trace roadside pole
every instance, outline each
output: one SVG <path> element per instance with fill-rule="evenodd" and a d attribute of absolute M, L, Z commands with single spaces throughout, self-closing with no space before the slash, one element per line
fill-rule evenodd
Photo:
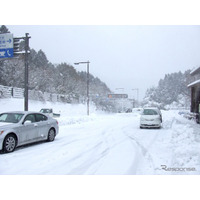
<path fill-rule="evenodd" d="M 30 34 L 26 33 L 26 37 L 24 38 L 25 44 L 25 77 L 24 92 L 24 110 L 27 111 L 28 111 L 28 87 L 29 89 L 28 85 L 29 87 L 28 80 L 28 74 L 29 74 L 28 70 L 28 66 L 29 62 L 28 64 L 29 46 L 29 41 L 30 37 L 27 36 Z"/>
<path fill-rule="evenodd" d="M 27 36 L 30 34 L 26 32 L 25 37 L 21 37 L 13 38 L 13 34 L 9 33 L 0 33 L 0 62 L 4 61 L 5 60 L 16 58 L 22 54 L 24 55 L 25 63 L 24 83 L 24 110 L 27 111 L 28 111 L 28 71 L 28 56 L 30 52 L 29 49 L 29 40 L 31 37 Z M 25 44 L 24 51 L 20 51 L 20 41 L 23 40 L 24 40 Z"/>

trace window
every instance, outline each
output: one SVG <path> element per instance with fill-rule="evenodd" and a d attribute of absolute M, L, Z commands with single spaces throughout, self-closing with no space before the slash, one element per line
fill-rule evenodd
<path fill-rule="evenodd" d="M 45 115 L 39 114 L 35 114 L 36 120 L 36 122 L 45 121 L 48 119 Z"/>
<path fill-rule="evenodd" d="M 145 109 L 143 113 L 143 115 L 158 115 L 157 111 L 152 109 Z"/>
<path fill-rule="evenodd" d="M 21 119 L 23 116 L 23 114 L 13 113 L 4 113 L 0 115 L 0 122 L 14 123 L 18 123 Z"/>
<path fill-rule="evenodd" d="M 34 114 L 31 114 L 27 115 L 24 121 L 30 121 L 33 122 L 31 123 L 36 122 L 35 117 L 35 115 Z"/>
<path fill-rule="evenodd" d="M 52 113 L 52 109 L 41 109 L 41 111 L 39 112 L 44 113 Z"/>

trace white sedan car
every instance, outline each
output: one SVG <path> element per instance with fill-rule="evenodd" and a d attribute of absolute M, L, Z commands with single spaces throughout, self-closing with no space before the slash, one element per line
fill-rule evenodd
<path fill-rule="evenodd" d="M 144 109 L 141 115 L 140 120 L 140 128 L 146 128 L 144 127 L 149 128 L 153 127 L 156 128 L 161 128 L 162 119 L 162 115 L 159 109 L 157 108 L 144 108 Z"/>
<path fill-rule="evenodd" d="M 2 151 L 7 153 L 12 152 L 13 152 L 17 146 L 45 140 L 48 141 L 53 141 L 58 133 L 59 128 L 58 127 L 58 121 L 46 115 L 41 113 L 24 111 L 25 112 L 9 112 L 0 114 L 0 150 L 4 150 Z"/>

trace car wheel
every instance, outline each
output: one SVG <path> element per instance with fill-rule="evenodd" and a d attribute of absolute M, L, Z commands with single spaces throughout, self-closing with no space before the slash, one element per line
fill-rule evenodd
<path fill-rule="evenodd" d="M 14 151 L 16 147 L 17 143 L 16 137 L 14 135 L 10 134 L 9 136 L 8 134 L 4 140 L 3 146 L 3 150 L 5 153 L 9 153 Z"/>
<path fill-rule="evenodd" d="M 52 142 L 50 141 L 54 141 L 55 137 L 55 130 L 52 128 L 49 130 L 48 137 L 47 141 Z"/>

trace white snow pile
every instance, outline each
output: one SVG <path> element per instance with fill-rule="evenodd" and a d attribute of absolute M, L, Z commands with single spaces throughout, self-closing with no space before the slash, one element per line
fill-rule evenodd
<path fill-rule="evenodd" d="M 59 119 L 60 125 L 74 124 L 92 120 L 92 117 L 90 118 L 87 117 L 87 109 L 86 105 L 80 104 L 70 104 L 58 102 L 48 102 L 50 101 L 43 102 L 39 101 L 29 100 L 29 111 L 33 111 L 38 112 L 43 108 L 53 108 L 53 112 L 55 113 L 59 113 L 61 117 Z M 0 112 L 17 111 L 23 111 L 24 109 L 24 99 L 8 98 L 6 99 L 0 99 L 0 103 L 1 107 L 0 108 Z M 96 111 L 95 107 L 92 105 L 90 105 L 90 115 L 94 115 L 96 113 L 101 113 L 101 111 Z"/>
<path fill-rule="evenodd" d="M 180 95 L 178 95 L 177 101 L 174 101 L 170 104 L 165 105 L 165 104 L 150 100 L 147 97 L 145 100 L 145 97 L 143 102 L 145 106 L 150 107 L 157 107 L 161 109 L 170 110 L 183 109 L 187 109 L 187 111 L 190 107 L 190 97 L 182 95 L 181 93 Z"/>
<path fill-rule="evenodd" d="M 180 116 L 176 116 L 172 125 L 172 132 L 173 130 L 172 139 L 172 143 L 174 155 L 172 161 L 172 166 L 179 166 L 179 168 L 184 168 L 186 171 L 187 169 L 192 171 L 192 168 L 196 168 L 195 169 L 194 173 L 190 172 L 192 174 L 199 174 L 200 168 L 200 156 L 199 152 L 200 146 L 200 126 L 193 121 L 190 121 L 186 119 L 184 119 Z M 178 173 L 181 174 L 181 171 Z"/>
<path fill-rule="evenodd" d="M 187 96 L 185 96 L 181 94 L 177 96 L 179 97 L 178 98 L 177 101 L 175 101 L 168 105 L 165 105 L 164 108 L 168 110 L 171 109 L 189 109 L 190 105 L 190 98 Z"/>

